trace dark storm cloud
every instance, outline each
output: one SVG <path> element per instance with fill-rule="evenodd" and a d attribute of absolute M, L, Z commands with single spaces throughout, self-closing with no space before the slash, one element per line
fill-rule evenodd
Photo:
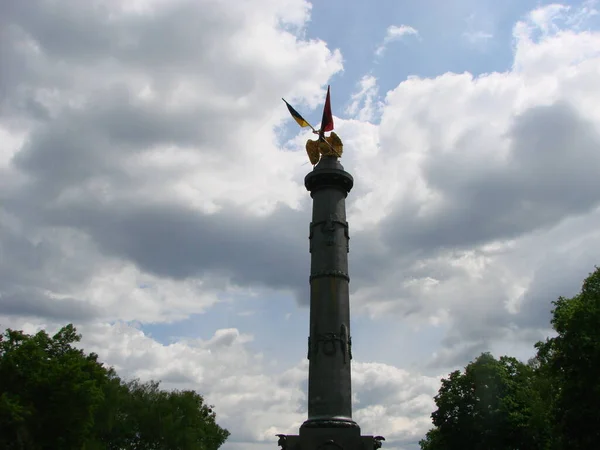
<path fill-rule="evenodd" d="M 306 301 L 308 265 L 307 223 L 310 219 L 304 214 L 280 205 L 271 216 L 263 218 L 242 214 L 233 207 L 225 208 L 223 212 L 207 215 L 170 204 L 137 205 L 127 204 L 107 206 L 90 203 L 85 206 L 31 212 L 36 220 L 51 226 L 65 226 L 83 230 L 91 236 L 102 251 L 109 255 L 132 261 L 141 269 L 160 276 L 178 279 L 207 274 L 224 275 L 230 277 L 231 281 L 242 286 L 257 285 L 280 289 L 293 289 L 301 300 Z"/>
<path fill-rule="evenodd" d="M 152 183 L 155 187 L 173 176 L 168 170 L 153 179 L 141 171 L 133 176 L 123 162 L 128 155 L 143 152 L 146 145 L 173 142 L 182 145 L 205 141 L 197 124 L 192 122 L 192 116 L 182 117 L 149 109 L 141 110 L 122 100 L 125 96 L 111 95 L 104 99 L 99 98 L 95 106 L 86 111 L 70 112 L 47 126 L 39 127 L 12 162 L 30 180 L 18 190 L 2 194 L 5 208 L 16 215 L 41 226 L 57 226 L 83 230 L 92 237 L 104 253 L 133 261 L 138 267 L 158 275 L 179 279 L 207 273 L 226 274 L 234 282 L 243 286 L 256 284 L 276 288 L 292 288 L 303 302 L 307 301 L 307 226 L 310 216 L 280 205 L 270 217 L 260 218 L 242 214 L 233 205 L 224 205 L 223 212 L 207 215 L 170 204 L 157 204 L 147 197 L 142 204 L 115 200 L 111 205 L 97 204 L 88 194 L 79 206 L 64 207 L 52 206 L 61 195 L 73 188 L 81 188 L 91 180 L 103 178 L 116 193 L 139 187 L 139 183 Z"/>
<path fill-rule="evenodd" d="M 252 29 L 258 22 L 253 11 L 244 11 L 252 5 L 241 5 L 234 10 L 226 4 L 185 1 L 162 5 L 161 13 L 119 14 L 106 6 L 75 0 L 65 0 L 57 3 L 40 0 L 21 2 L 3 0 L 0 4 L 0 65 L 2 69 L 0 80 L 1 110 L 47 118 L 49 113 L 36 96 L 40 89 L 54 89 L 71 94 L 82 88 L 88 93 L 102 90 L 103 83 L 124 84 L 134 76 L 139 87 L 146 83 L 160 95 L 170 92 L 184 81 L 198 83 L 211 95 L 206 98 L 206 110 L 194 118 L 197 126 L 216 131 L 214 121 L 224 125 L 236 120 L 236 113 L 256 116 L 259 121 L 262 113 L 268 113 L 267 105 L 273 105 L 279 101 L 279 96 L 267 95 L 259 100 L 260 94 L 289 90 L 289 78 L 285 72 L 297 70 L 293 67 L 280 67 L 275 70 L 257 70 L 255 50 L 247 45 L 252 38 L 258 39 Z M 216 105 L 208 102 L 215 97 L 226 100 Z M 143 128 L 146 135 L 156 135 L 153 128 Z M 137 124 L 125 121 L 120 124 L 135 129 Z M 126 93 L 121 101 L 124 105 L 128 98 Z M 262 108 L 256 108 L 256 100 L 261 102 Z M 226 114 L 228 120 L 217 120 Z M 179 120 L 175 114 L 170 120 Z"/>
<path fill-rule="evenodd" d="M 175 369 L 171 369 L 161 376 L 161 382 L 167 384 L 173 384 L 177 385 L 188 384 L 193 384 L 195 380 L 190 374 L 186 373 L 180 369 L 173 368 Z"/>
<path fill-rule="evenodd" d="M 155 186 L 170 181 L 173 175 L 167 170 L 153 179 L 141 171 L 133 175 L 123 163 L 124 158 L 144 151 L 145 145 L 173 140 L 182 145 L 195 141 L 202 142 L 201 128 L 188 117 L 180 119 L 169 114 L 136 107 L 120 100 L 128 97 L 114 92 L 103 97 L 99 95 L 91 109 L 84 111 L 68 111 L 48 125 L 40 126 L 13 160 L 14 166 L 27 176 L 28 182 L 15 191 L 2 193 L 4 207 L 27 222 L 41 226 L 66 227 L 83 231 L 91 236 L 103 253 L 132 261 L 140 268 L 156 275 L 179 279 L 205 274 L 230 276 L 231 281 L 242 286 L 264 286 L 277 289 L 291 289 L 302 304 L 308 303 L 308 268 L 309 260 L 307 234 L 310 211 L 300 212 L 281 205 L 269 217 L 256 217 L 242 214 L 234 205 L 224 204 L 222 212 L 207 215 L 172 204 L 155 203 L 149 196 L 142 201 L 115 200 L 110 204 L 99 204 L 89 193 L 76 205 L 65 207 L 56 206 L 57 198 L 72 189 L 83 188 L 90 180 L 103 179 L 116 194 L 139 188 L 139 184 L 148 182 Z M 358 276 L 351 287 L 359 287 L 365 278 L 386 266 L 386 255 L 376 254 L 371 249 L 373 234 L 368 233 L 352 233 L 351 256 L 352 271 Z"/>
<path fill-rule="evenodd" d="M 79 205 L 67 207 L 56 206 L 58 198 L 73 189 L 83 189 L 89 181 L 102 179 L 116 194 L 138 188 L 142 182 L 156 186 L 173 178 L 168 169 L 152 178 L 140 171 L 134 174 L 123 164 L 124 158 L 143 152 L 147 145 L 174 142 L 183 145 L 199 142 L 206 144 L 200 127 L 192 120 L 193 116 L 178 117 L 168 113 L 137 107 L 125 101 L 127 94 L 113 91 L 107 95 L 99 95 L 87 111 L 64 111 L 62 116 L 47 125 L 39 126 L 13 160 L 13 166 L 27 177 L 27 182 L 14 191 L 6 191 L 1 194 L 4 208 L 27 222 L 42 227 L 64 227 L 83 231 L 93 238 L 103 253 L 134 262 L 140 268 L 156 275 L 179 279 L 201 275 L 225 276 L 240 286 L 257 286 L 292 290 L 300 303 L 308 303 L 308 261 L 307 226 L 311 216 L 280 205 L 270 217 L 260 218 L 245 215 L 232 205 L 224 205 L 223 212 L 207 215 L 172 205 L 154 203 L 150 197 L 139 203 L 114 200 L 112 204 L 97 204 L 92 195 L 85 194 Z"/>
<path fill-rule="evenodd" d="M 43 319 L 74 322 L 81 323 L 93 319 L 101 318 L 103 315 L 101 310 L 79 299 L 69 298 L 61 298 L 59 299 L 51 297 L 46 293 L 30 288 L 26 288 L 21 291 L 10 294 L 4 294 L 0 293 L 0 314 L 5 316 L 34 317 L 39 319 Z"/>
<path fill-rule="evenodd" d="M 229 119 L 242 113 L 211 112 L 207 109 L 176 113 L 156 103 L 148 105 L 132 100 L 130 91 L 122 86 L 99 91 L 90 98 L 89 106 L 86 110 L 64 108 L 59 116 L 45 124 L 39 124 L 13 159 L 13 167 L 26 175 L 28 182 L 16 192 L 0 192 L 4 205 L 19 214 L 21 208 L 44 209 L 66 191 L 84 187 L 88 182 L 100 180 L 116 192 L 126 192 L 148 182 L 155 186 L 170 182 L 178 175 L 167 169 L 149 174 L 141 169 L 133 171 L 129 165 L 132 158 L 141 158 L 146 151 L 160 145 L 195 146 L 199 154 L 224 156 L 240 149 L 236 144 L 226 145 L 236 138 L 234 134 L 223 132 Z"/>
<path fill-rule="evenodd" d="M 442 347 L 439 350 L 435 356 L 427 362 L 426 367 L 431 370 L 438 372 L 441 370 L 451 371 L 458 367 L 463 366 L 473 360 L 483 352 L 489 351 L 489 341 L 485 340 L 478 340 L 474 342 L 465 341 L 465 344 L 459 346 L 446 344 Z"/>
<path fill-rule="evenodd" d="M 36 232 L 25 226 L 19 226 L 21 232 L 17 233 L 5 224 L 9 219 L 0 215 L 0 315 L 43 318 L 81 322 L 103 316 L 103 311 L 81 299 L 77 299 L 67 296 L 55 297 L 49 292 L 61 292 L 74 279 L 89 276 L 94 264 L 90 261 L 81 262 L 76 266 L 65 262 L 64 253 L 51 239 L 37 239 L 26 235 L 35 236 Z"/>
<path fill-rule="evenodd" d="M 437 190 L 443 197 L 443 206 L 434 214 L 424 219 L 417 218 L 417 206 L 410 210 L 401 207 L 382 224 L 385 239 L 397 249 L 418 249 L 425 251 L 443 248 L 465 248 L 494 240 L 514 238 L 538 229 L 553 226 L 566 217 L 586 212 L 600 203 L 600 178 L 597 173 L 600 168 L 600 139 L 594 125 L 585 120 L 567 103 L 556 103 L 552 105 L 532 108 L 515 118 L 514 124 L 507 134 L 511 142 L 509 159 L 504 165 L 482 159 L 468 162 L 459 156 L 436 153 L 426 163 L 424 173 L 429 186 Z M 466 135 L 462 142 L 467 145 L 472 136 Z"/>
<path fill-rule="evenodd" d="M 528 290 L 523 298 L 519 313 L 514 321 L 522 328 L 537 328 L 546 329 L 550 328 L 551 312 L 552 307 L 551 302 L 558 300 L 559 296 L 572 297 L 580 291 L 584 279 L 593 271 L 595 266 L 600 266 L 600 257 L 597 251 L 599 240 L 588 239 L 580 251 L 573 250 L 548 252 L 547 256 L 534 273 Z"/>
<path fill-rule="evenodd" d="M 115 90 L 95 96 L 89 109 L 80 111 L 67 110 L 49 124 L 40 126 L 13 160 L 14 166 L 29 180 L 16 191 L 1 193 L 5 209 L 33 224 L 82 230 L 90 235 L 103 253 L 134 262 L 140 268 L 156 275 L 179 279 L 201 275 L 227 276 L 233 282 L 242 286 L 263 286 L 278 289 L 291 289 L 301 303 L 308 303 L 308 256 L 307 229 L 311 214 L 279 206 L 271 216 L 261 218 L 243 214 L 233 205 L 224 205 L 222 212 L 208 215 L 171 204 L 157 204 L 149 197 L 142 202 L 116 200 L 110 204 L 99 204 L 87 193 L 78 204 L 67 207 L 56 206 L 57 199 L 70 190 L 83 188 L 90 180 L 103 179 L 116 194 L 138 188 L 140 183 L 150 183 L 155 186 L 172 179 L 173 174 L 166 170 L 153 178 L 141 171 L 134 174 L 124 165 L 124 158 L 141 153 L 151 144 L 172 143 L 183 145 L 198 143 L 206 144 L 201 127 L 195 121 L 196 115 L 178 116 L 168 112 L 135 105 L 127 101 L 128 91 Z M 226 136 L 214 138 L 226 141 Z"/>
<path fill-rule="evenodd" d="M 1 1 L 0 84 L 0 118 L 17 131 L 30 129 L 21 150 L 13 157 L 8 188 L 0 192 L 1 208 L 28 224 L 31 233 L 42 233 L 55 228 L 82 231 L 90 235 L 102 253 L 134 262 L 140 269 L 177 280 L 203 274 L 225 275 L 240 286 L 263 286 L 293 290 L 303 303 L 308 299 L 306 228 L 310 217 L 280 206 L 269 218 L 255 218 L 241 214 L 231 205 L 223 205 L 222 212 L 208 216 L 179 206 L 159 204 L 151 198 L 157 186 L 174 184 L 181 174 L 181 167 L 146 170 L 135 163 L 143 163 L 148 151 L 160 146 L 190 147 L 214 163 L 215 169 L 229 165 L 237 152 L 246 151 L 233 127 L 240 122 L 254 129 L 272 117 L 268 104 L 280 99 L 270 94 L 289 82 L 285 71 L 295 67 L 270 70 L 267 58 L 258 71 L 255 52 L 259 45 L 248 45 L 265 21 L 242 5 L 234 10 L 218 3 L 178 2 L 165 6 L 159 13 L 123 14 L 110 10 L 111 6 L 68 0 L 59 3 L 33 0 L 29 2 Z M 48 274 L 23 261 L 20 267 L 30 280 L 17 283 L 49 290 Z M 118 200 L 149 185 L 149 194 L 144 199 Z M 105 186 L 115 199 L 98 205 L 99 186 Z M 204 97 L 190 101 L 185 94 L 173 98 L 181 87 Z M 146 85 L 155 97 L 141 101 L 138 93 Z M 17 280 L 11 277 L 3 288 L 4 292 Z M 68 270 L 60 281 L 68 283 Z M 51 258 L 61 258 L 59 249 Z"/>
<path fill-rule="evenodd" d="M 368 300 L 374 304 L 380 301 L 388 301 L 388 309 L 404 317 L 433 313 L 430 303 L 449 312 L 452 328 L 441 343 L 442 351 L 429 363 L 432 368 L 451 367 L 465 363 L 517 328 L 548 329 L 552 302 L 560 295 L 573 295 L 587 273 L 597 264 L 597 240 L 590 240 L 587 253 L 574 250 L 555 251 L 533 241 L 526 250 L 535 254 L 521 256 L 526 262 L 547 255 L 525 294 L 518 314 L 510 313 L 506 307 L 512 285 L 500 282 L 503 265 L 513 266 L 515 280 L 529 272 L 519 260 L 511 265 L 511 258 L 520 258 L 520 251 L 512 251 L 504 257 L 500 255 L 482 272 L 482 281 L 469 280 L 468 269 L 451 266 L 448 261 L 458 261 L 466 250 L 485 259 L 490 256 L 475 247 L 495 241 L 532 237 L 534 232 L 552 229 L 570 217 L 576 217 L 594 210 L 600 203 L 600 152 L 600 139 L 594 125 L 584 119 L 567 103 L 559 102 L 552 105 L 532 108 L 515 118 L 506 136 L 510 143 L 510 154 L 506 161 L 500 163 L 483 156 L 471 160 L 455 151 L 452 157 L 444 152 L 434 152 L 425 163 L 423 172 L 429 186 L 442 194 L 441 207 L 429 216 L 419 216 L 419 205 L 408 202 L 395 205 L 394 212 L 384 220 L 372 236 L 388 246 L 372 245 L 360 235 L 353 247 L 360 247 L 361 261 L 353 279 L 366 286 L 380 282 L 382 289 L 374 289 Z M 434 278 L 440 287 L 433 288 L 434 296 L 412 289 L 411 281 Z M 462 138 L 466 148 L 486 141 L 472 131 Z M 562 234 L 556 238 L 560 244 L 573 237 Z M 382 284 L 381 273 L 396 273 Z M 531 343 L 532 336 L 520 332 L 519 336 Z"/>
<path fill-rule="evenodd" d="M 193 67 L 211 60 L 217 61 L 223 45 L 229 44 L 226 37 L 230 36 L 244 24 L 244 16 L 240 14 L 227 14 L 226 10 L 203 5 L 199 2 L 177 2 L 162 10 L 160 14 L 117 14 L 105 5 L 96 5 L 76 0 L 65 0 L 58 3 L 41 0 L 33 0 L 26 2 L 14 2 L 10 0 L 3 0 L 1 4 L 4 22 L 11 25 L 12 33 L 28 37 L 36 42 L 48 57 L 71 62 L 97 62 L 104 59 L 126 60 L 134 65 L 149 67 L 162 66 L 168 74 L 174 67 Z M 192 55 L 196 58 L 185 57 Z"/>
<path fill-rule="evenodd" d="M 100 53 L 106 53 L 110 48 L 111 37 L 106 28 L 102 26 L 108 18 L 106 12 L 100 8 L 91 8 L 82 2 L 70 1 L 57 3 L 40 0 L 34 0 L 26 2 L 13 2 L 9 0 L 4 0 L 1 4 L 4 20 L 14 28 L 27 34 L 41 44 L 45 52 L 54 58 L 74 56 L 81 57 L 87 55 L 92 59 Z"/>
<path fill-rule="evenodd" d="M 48 181 L 67 184 L 80 181 L 93 175 L 120 170 L 125 158 L 138 155 L 154 146 L 165 145 L 179 145 L 183 146 L 202 145 L 204 151 L 228 139 L 219 133 L 226 121 L 222 114 L 206 111 L 195 111 L 183 113 L 175 113 L 158 104 L 143 104 L 132 99 L 132 93 L 122 86 L 101 91 L 90 99 L 90 107 L 85 110 L 66 108 L 59 117 L 44 125 L 38 126 L 24 147 L 12 160 L 17 168 Z"/>

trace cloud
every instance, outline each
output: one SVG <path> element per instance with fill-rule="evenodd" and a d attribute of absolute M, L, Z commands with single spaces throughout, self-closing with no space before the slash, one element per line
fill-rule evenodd
<path fill-rule="evenodd" d="M 526 37 L 547 37 L 554 36 L 560 33 L 578 32 L 585 31 L 584 27 L 589 25 L 590 21 L 593 17 L 598 15 L 598 11 L 595 8 L 597 0 L 587 0 L 576 6 L 566 5 L 556 3 L 543 6 L 530 11 L 523 20 L 517 23 L 514 29 L 514 34 L 522 39 Z"/>
<path fill-rule="evenodd" d="M 405 25 L 395 26 L 397 25 L 392 25 L 387 28 L 385 38 L 375 51 L 376 56 L 382 56 L 390 43 L 401 39 L 405 36 L 413 35 L 414 36 L 420 36 L 417 30 L 411 26 Z"/>
<path fill-rule="evenodd" d="M 306 365 L 300 353 L 287 367 L 277 366 L 285 356 L 257 353 L 259 340 L 293 339 L 274 332 L 269 310 L 249 316 L 252 305 L 235 306 L 238 296 L 278 296 L 272 310 L 293 299 L 305 307 L 308 297 L 308 226 L 311 199 L 303 186 L 306 132 L 288 138 L 282 126 L 290 118 L 279 97 L 315 108 L 322 100 L 326 83 L 342 69 L 342 55 L 322 41 L 304 38 L 311 5 L 301 0 L 252 0 L 233 10 L 219 1 L 136 2 L 124 8 L 117 2 L 12 2 L 2 9 L 0 35 L 0 324 L 29 331 L 75 321 L 84 335 L 84 345 L 126 375 L 163 379 L 166 386 L 195 388 L 216 405 L 218 416 L 234 433 L 225 450 L 274 446 L 274 432 L 294 433 L 305 417 Z M 534 341 L 547 334 L 550 300 L 574 294 L 600 255 L 598 182 L 600 33 L 584 28 L 594 10 L 590 3 L 581 8 L 543 7 L 527 15 L 513 27 L 514 58 L 508 71 L 483 74 L 451 73 L 397 80 L 381 100 L 377 75 L 364 75 L 348 102 L 347 119 L 336 118 L 336 130 L 345 142 L 343 164 L 357 181 L 347 201 L 350 230 L 351 299 L 354 319 L 384 347 L 398 339 L 399 330 L 418 330 L 424 337 L 417 365 L 410 368 L 407 355 L 379 352 L 385 360 L 358 354 L 354 368 L 356 417 L 365 431 L 386 435 L 386 449 L 413 445 L 427 428 L 439 375 L 468 362 L 483 350 L 527 356 Z M 176 323 L 199 313 L 211 317 L 215 304 L 232 302 L 232 313 L 222 328 L 198 331 L 204 339 L 177 339 L 167 346 L 127 322 Z M 383 46 L 416 29 L 391 26 Z M 286 323 L 291 331 L 303 314 L 293 314 Z M 378 326 L 383 317 L 394 321 L 393 330 Z M 244 319 L 253 324 L 251 332 L 238 325 Z"/>
<path fill-rule="evenodd" d="M 469 74 L 445 74 L 432 79 L 410 78 L 387 94 L 378 133 L 377 157 L 356 168 L 355 177 L 363 182 L 366 193 L 353 204 L 353 214 L 377 217 L 364 231 L 370 240 L 381 239 L 381 245 L 354 240 L 363 261 L 369 261 L 368 269 L 354 272 L 354 309 L 378 316 L 400 313 L 413 323 L 442 322 L 452 329 L 442 343 L 455 356 L 440 363 L 445 367 L 463 363 L 467 354 L 472 355 L 509 335 L 517 336 L 511 328 L 525 319 L 530 327 L 548 328 L 549 302 L 560 295 L 570 295 L 588 272 L 580 265 L 569 265 L 560 283 L 549 284 L 555 288 L 537 291 L 555 275 L 547 263 L 549 247 L 573 242 L 569 252 L 581 253 L 600 245 L 593 222 L 599 211 L 597 178 L 600 112 L 589 97 L 600 62 L 599 34 L 567 32 L 535 38 L 537 32 L 521 35 L 522 23 L 515 25 L 515 65 L 513 71 L 473 76 Z M 547 239 L 571 219 L 581 218 L 578 228 L 570 238 L 563 229 L 553 244 Z M 553 260 L 558 265 L 568 252 L 560 250 Z M 532 334 L 524 332 L 520 338 L 532 340 Z M 515 313 L 516 304 L 529 305 Z"/>
<path fill-rule="evenodd" d="M 463 32 L 462 35 L 471 46 L 483 47 L 489 43 L 489 42 L 494 36 L 490 30 L 495 28 L 493 22 L 487 14 L 484 15 L 472 13 L 466 19 L 467 30 Z"/>
<path fill-rule="evenodd" d="M 484 31 L 478 30 L 480 31 L 468 31 L 463 33 L 463 35 L 467 40 L 470 44 L 474 45 L 479 44 L 484 44 L 488 41 L 493 38 L 493 34 Z"/>
<path fill-rule="evenodd" d="M 354 419 L 363 427 L 386 437 L 386 444 L 393 448 L 397 446 L 409 443 L 415 444 L 420 440 L 431 426 L 429 415 L 434 408 L 433 398 L 439 387 L 440 377 L 430 377 L 417 374 L 381 363 L 354 363 L 353 368 L 353 387 L 356 397 Z"/>
<path fill-rule="evenodd" d="M 239 282 L 260 285 L 270 284 L 266 279 L 252 281 L 211 259 L 219 253 L 225 261 L 237 260 L 241 266 L 254 267 L 284 289 L 290 289 L 288 279 L 301 276 L 296 257 L 303 227 L 293 216 L 305 199 L 300 181 L 302 155 L 280 152 L 275 142 L 275 129 L 287 115 L 278 102 L 281 92 L 315 105 L 326 79 L 341 68 L 340 52 L 331 52 L 322 41 L 303 41 L 288 27 L 302 28 L 308 17 L 309 5 L 303 1 L 273 2 L 266 0 L 231 11 L 217 2 L 148 2 L 143 9 L 122 9 L 118 3 L 107 2 L 98 8 L 66 0 L 55 7 L 43 1 L 27 5 L 11 5 L 3 16 L 2 67 L 7 68 L 0 89 L 2 148 L 2 215 L 0 225 L 8 230 L 0 236 L 14 261 L 2 265 L 5 312 L 33 315 L 36 311 L 14 296 L 39 304 L 61 296 L 65 317 L 73 317 L 72 302 L 79 302 L 81 314 L 93 317 L 99 309 L 108 317 L 131 318 L 143 310 L 143 320 L 171 320 L 215 304 L 217 291 Z M 289 261 L 276 261 L 258 237 L 267 232 L 288 251 L 277 252 Z M 186 294 L 179 296 L 180 307 L 164 302 L 180 286 Z M 255 240 L 250 227 L 238 228 L 242 216 L 255 223 Z M 279 272 L 265 272 L 258 267 L 273 264 Z M 106 281 L 117 277 L 121 282 L 107 286 Z M 272 179 L 280 180 L 279 188 L 272 190 Z M 261 251 L 265 254 L 262 262 L 256 259 Z M 278 214 L 285 223 L 273 221 Z M 21 303 L 21 311 L 10 305 Z"/>
<path fill-rule="evenodd" d="M 286 431 L 291 425 L 302 420 L 302 414 L 297 410 L 302 403 L 304 393 L 299 388 L 303 373 L 299 370 L 293 370 L 278 374 L 269 375 L 262 355 L 251 352 L 246 345 L 253 337 L 241 333 L 236 329 L 218 329 L 209 340 L 193 339 L 182 340 L 166 345 L 161 344 L 134 327 L 121 323 L 113 325 L 92 326 L 84 329 L 84 339 L 81 344 L 91 351 L 96 351 L 102 358 L 115 366 L 120 373 L 127 377 L 137 377 L 143 380 L 162 380 L 163 388 L 196 389 L 204 395 L 207 403 L 215 405 L 220 424 L 230 429 L 232 435 L 227 445 L 239 442 L 251 442 L 273 440 L 275 436 L 268 431 L 272 428 Z"/>
<path fill-rule="evenodd" d="M 375 103 L 378 92 L 377 79 L 371 75 L 364 75 L 358 83 L 358 91 L 351 95 L 351 103 L 346 109 L 346 113 L 362 122 L 371 122 L 379 112 L 379 105 Z"/>
<path fill-rule="evenodd" d="M 139 378 L 143 381 L 152 379 L 161 381 L 161 387 L 169 389 L 195 389 L 200 391 L 208 404 L 213 404 L 220 424 L 233 433 L 223 448 L 236 449 L 247 443 L 261 443 L 261 448 L 276 443 L 275 433 L 297 433 L 300 425 L 306 418 L 306 385 L 307 361 L 302 361 L 287 370 L 275 371 L 268 368 L 264 355 L 253 352 L 246 346 L 253 336 L 241 334 L 237 329 L 218 329 L 210 339 L 188 339 L 165 345 L 159 343 L 132 324 L 120 322 L 113 324 L 97 324 L 78 328 L 83 334 L 81 345 L 88 351 L 96 352 L 102 360 L 114 366 L 122 376 L 128 379 Z M 432 398 L 437 389 L 439 378 L 423 376 L 383 364 L 355 362 L 353 366 L 353 382 L 355 419 L 363 426 L 385 435 L 390 444 L 417 440 L 428 428 L 428 416 L 433 404 Z"/>

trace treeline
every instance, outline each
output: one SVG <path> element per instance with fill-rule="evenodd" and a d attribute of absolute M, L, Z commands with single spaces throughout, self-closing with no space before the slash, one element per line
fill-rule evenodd
<path fill-rule="evenodd" d="M 230 433 L 216 424 L 213 407 L 205 404 L 202 396 L 193 391 L 168 391 L 160 389 L 158 382 L 125 381 L 120 378 L 112 368 L 105 367 L 94 353 L 88 354 L 72 345 L 81 338 L 72 325 L 67 325 L 51 338 L 44 330 L 32 336 L 9 329 L 0 337 L 0 449 L 13 450 L 134 450 L 217 450 L 225 441 Z"/>
<path fill-rule="evenodd" d="M 497 359 L 486 352 L 461 370 L 453 372 L 443 381 L 435 400 L 437 409 L 432 413 L 433 427 L 420 443 L 421 450 L 583 450 L 600 449 L 600 268 L 596 269 L 584 282 L 580 293 L 571 298 L 560 298 L 554 302 L 551 324 L 557 335 L 535 345 L 536 355 L 525 364 L 514 358 L 505 356 Z"/>

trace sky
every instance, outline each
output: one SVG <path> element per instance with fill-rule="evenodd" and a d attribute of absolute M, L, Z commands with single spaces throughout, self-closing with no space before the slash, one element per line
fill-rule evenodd
<path fill-rule="evenodd" d="M 329 84 L 336 131 L 344 143 L 343 165 L 356 179 L 347 200 L 350 246 L 354 418 L 365 434 L 385 435 L 387 450 L 415 450 L 428 428 L 440 379 L 487 351 L 526 360 L 534 354 L 534 343 L 550 335 L 551 301 L 575 294 L 600 259 L 600 237 L 600 6 L 590 0 L 558 3 L 523 0 L 392 1 L 220 0 L 0 0 L 0 326 L 32 332 L 43 329 L 53 332 L 70 322 L 83 334 L 82 345 L 127 378 L 161 380 L 165 389 L 194 389 L 215 406 L 218 422 L 232 432 L 223 450 L 264 450 L 276 447 L 276 433 L 295 434 L 306 417 L 310 197 L 302 181 L 311 168 L 303 145 L 312 134 L 296 125 L 281 100 L 282 96 L 317 127 Z"/>

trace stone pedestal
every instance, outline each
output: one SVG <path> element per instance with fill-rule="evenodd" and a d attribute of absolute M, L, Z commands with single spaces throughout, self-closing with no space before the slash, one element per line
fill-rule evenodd
<path fill-rule="evenodd" d="M 329 427 L 317 428 L 309 428 L 301 427 L 299 435 L 279 435 L 280 439 L 279 444 L 283 450 L 375 450 L 380 448 L 383 438 L 379 436 L 362 436 L 359 426 L 349 428 L 333 428 Z"/>

